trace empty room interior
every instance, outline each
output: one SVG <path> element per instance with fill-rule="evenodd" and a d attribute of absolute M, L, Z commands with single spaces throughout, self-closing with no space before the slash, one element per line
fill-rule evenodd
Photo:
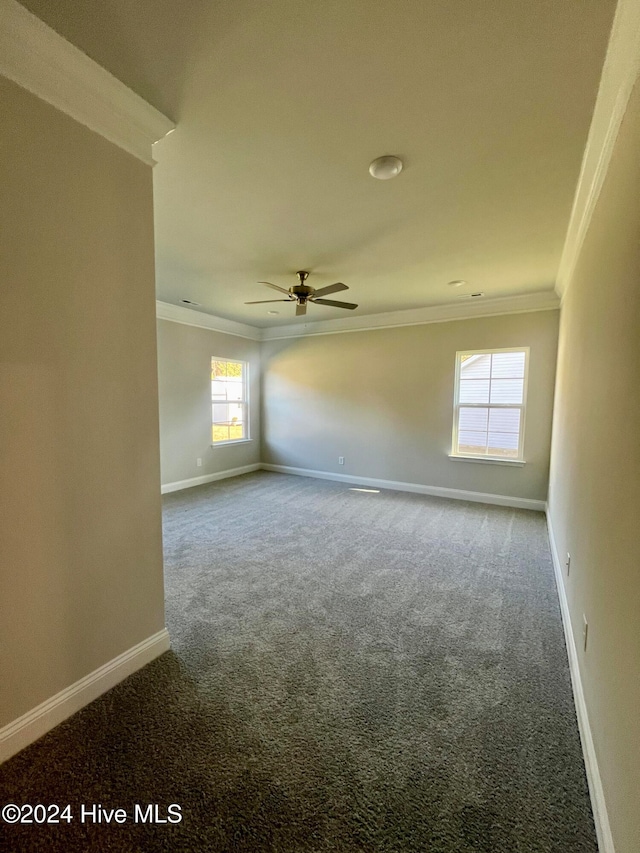
<path fill-rule="evenodd" d="M 639 853 L 640 830 L 640 0 L 83 0 L 0 0 L 0 427 L 0 849 L 10 851 L 349 851 L 396 853 Z"/>

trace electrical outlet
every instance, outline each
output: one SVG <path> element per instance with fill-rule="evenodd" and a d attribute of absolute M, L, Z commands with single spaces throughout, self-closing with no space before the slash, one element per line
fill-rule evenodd
<path fill-rule="evenodd" d="M 343 456 L 339 456 L 338 459 L 338 464 L 340 465 L 344 465 L 345 459 L 345 457 Z"/>
<path fill-rule="evenodd" d="M 583 648 L 585 652 L 587 651 L 588 635 L 588 624 L 587 619 L 585 614 L 583 614 Z"/>
<path fill-rule="evenodd" d="M 196 463 L 198 468 L 202 466 L 202 458 L 197 458 Z"/>
<path fill-rule="evenodd" d="M 569 552 L 567 552 L 567 557 L 565 563 L 567 576 L 569 576 L 570 572 L 571 560 L 571 556 Z"/>

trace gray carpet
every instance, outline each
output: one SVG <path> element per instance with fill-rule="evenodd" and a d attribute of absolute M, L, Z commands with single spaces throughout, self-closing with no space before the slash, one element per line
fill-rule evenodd
<path fill-rule="evenodd" d="M 167 618 L 173 649 L 0 768 L 0 800 L 13 802 L 100 803 L 133 811 L 134 803 L 181 804 L 184 818 L 180 825 L 81 825 L 9 827 L 0 823 L 0 844 L 5 851 L 374 851 L 595 853 L 597 849 L 572 699 L 566 655 L 543 514 L 392 492 L 359 493 L 342 484 L 261 472 L 169 495 L 165 499 Z"/>

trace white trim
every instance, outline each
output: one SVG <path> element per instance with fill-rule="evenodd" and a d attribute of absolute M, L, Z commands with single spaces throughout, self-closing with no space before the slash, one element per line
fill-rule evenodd
<path fill-rule="evenodd" d="M 468 303 L 455 303 L 375 314 L 353 315 L 348 317 L 310 323 L 266 328 L 262 330 L 261 340 L 269 340 L 316 335 L 341 333 L 426 324 L 530 312 L 559 309 L 560 303 L 557 293 L 550 290 L 508 297 L 500 297 L 475 301 L 471 311 Z"/>
<path fill-rule="evenodd" d="M 123 680 L 171 648 L 168 630 L 163 629 L 115 658 L 4 727 L 0 731 L 0 764 L 26 747 Z"/>
<path fill-rule="evenodd" d="M 439 497 L 540 511 L 545 511 L 545 501 L 508 496 L 412 483 L 334 473 L 266 463 L 262 463 L 260 467 L 264 470 L 360 485 L 371 486 L 376 488 L 430 495 Z"/>
<path fill-rule="evenodd" d="M 618 0 L 612 29 L 587 142 L 584 153 L 570 219 L 557 276 L 556 290 L 562 297 L 568 288 L 606 176 L 621 123 L 625 113 L 630 95 L 640 72 L 640 2 L 636 0 Z"/>
<path fill-rule="evenodd" d="M 257 341 L 261 339 L 260 329 L 241 323 L 191 309 L 185 306 L 179 306 L 157 300 L 156 305 L 156 317 L 163 320 L 232 335 Z"/>
<path fill-rule="evenodd" d="M 237 476 L 256 471 L 261 469 L 261 463 L 253 463 L 248 465 L 243 466 L 193 478 L 168 483 L 161 486 L 161 493 L 165 494 L 201 485 L 219 480 Z"/>
<path fill-rule="evenodd" d="M 85 126 L 149 165 L 153 165 L 152 145 L 175 128 L 175 124 L 86 55 L 14 0 L 0 0 L 0 73 Z"/>
<path fill-rule="evenodd" d="M 600 853 L 616 853 L 611 831 L 606 803 L 582 683 L 578 656 L 564 581 L 561 562 L 559 558 L 548 505 L 546 506 L 546 514 L 549 542 L 565 637 L 576 713 L 582 746 L 594 820 Z"/>
<path fill-rule="evenodd" d="M 543 291 L 530 294 L 485 300 L 482 304 L 474 304 L 474 310 L 470 311 L 468 305 L 451 304 L 377 314 L 353 316 L 331 320 L 266 328 L 259 328 L 188 308 L 160 301 L 156 301 L 156 314 L 157 318 L 247 338 L 258 341 L 263 341 L 381 329 L 479 318 L 559 309 L 560 301 L 555 291 Z"/>
<path fill-rule="evenodd" d="M 485 464 L 491 464 L 522 467 L 527 463 L 524 459 L 514 459 L 486 456 L 467 456 L 460 454 L 454 454 L 452 453 L 448 455 L 450 459 L 456 461 L 471 462 Z"/>

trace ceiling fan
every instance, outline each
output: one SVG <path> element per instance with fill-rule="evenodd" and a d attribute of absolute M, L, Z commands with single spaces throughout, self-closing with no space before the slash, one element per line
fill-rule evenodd
<path fill-rule="evenodd" d="M 340 282 L 316 290 L 305 283 L 309 275 L 308 271 L 297 271 L 299 283 L 288 290 L 266 281 L 257 282 L 288 295 L 286 299 L 266 300 L 248 302 L 244 304 L 263 304 L 277 302 L 296 302 L 296 316 L 306 314 L 308 302 L 353 310 L 359 306 L 356 304 L 320 298 L 326 295 L 348 289 L 348 286 Z"/>

